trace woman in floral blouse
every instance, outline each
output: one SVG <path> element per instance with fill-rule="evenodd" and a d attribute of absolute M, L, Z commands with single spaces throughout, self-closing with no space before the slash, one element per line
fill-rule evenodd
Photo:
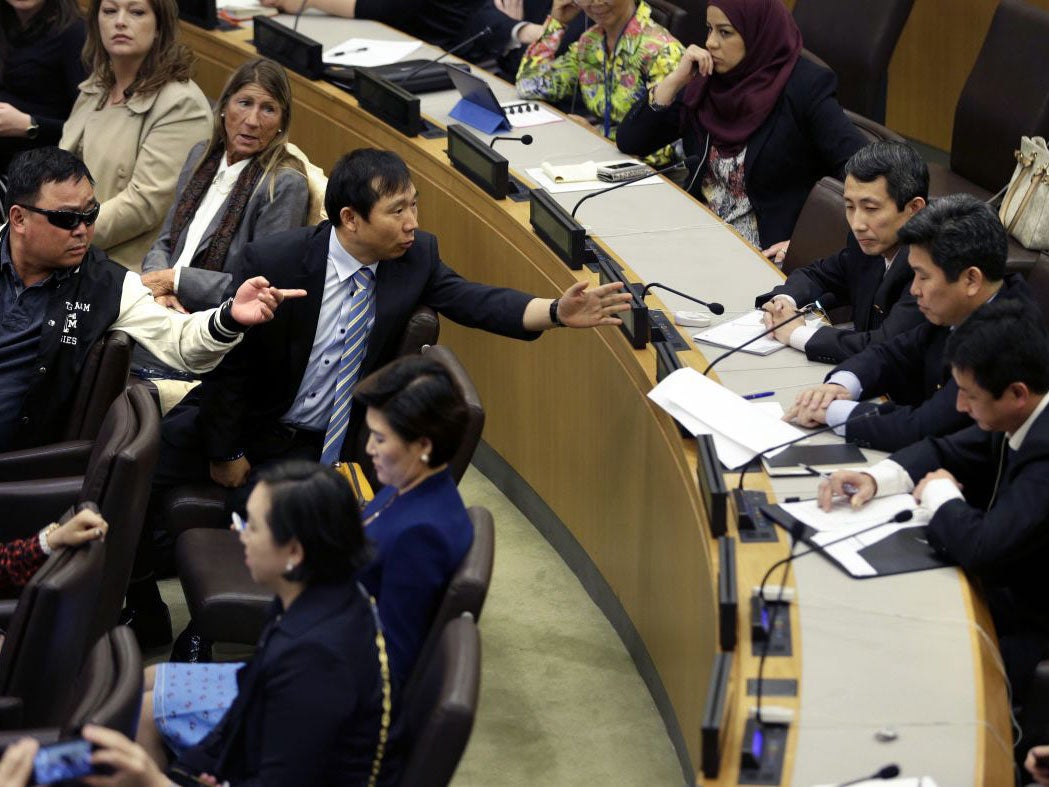
<path fill-rule="evenodd" d="M 104 519 L 94 511 L 85 508 L 62 525 L 53 523 L 33 536 L 0 544 L 0 592 L 24 587 L 55 549 L 70 546 L 77 546 L 89 541 L 103 538 L 108 527 Z"/>
<path fill-rule="evenodd" d="M 530 45 L 522 60 L 517 76 L 516 87 L 522 97 L 554 101 L 572 96 L 578 87 L 582 103 L 598 120 L 598 126 L 606 138 L 615 139 L 617 125 L 637 100 L 675 69 L 684 51 L 682 46 L 666 29 L 652 21 L 650 7 L 642 0 L 555 0 L 538 40 Z M 567 26 L 581 11 L 595 22 L 561 57 L 556 56 Z M 667 147 L 650 154 L 648 161 L 657 165 L 671 161 L 671 149 Z"/>

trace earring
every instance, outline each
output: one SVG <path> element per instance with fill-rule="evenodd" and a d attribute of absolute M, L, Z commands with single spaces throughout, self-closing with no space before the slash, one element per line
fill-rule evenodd
<path fill-rule="evenodd" d="M 221 112 L 220 114 L 220 118 L 225 118 L 226 113 L 225 112 Z"/>
<path fill-rule="evenodd" d="M 420 459 L 422 463 L 428 465 L 430 460 L 429 454 L 425 453 L 424 453 L 420 455 Z"/>
<path fill-rule="evenodd" d="M 291 560 L 289 559 L 286 565 L 286 572 L 290 572 L 294 570 L 296 568 L 296 564 Z"/>

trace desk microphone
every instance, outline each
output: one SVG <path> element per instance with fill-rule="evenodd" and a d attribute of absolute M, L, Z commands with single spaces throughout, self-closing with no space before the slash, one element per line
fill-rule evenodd
<path fill-rule="evenodd" d="M 766 602 L 765 597 L 765 588 L 773 572 L 780 566 L 785 566 L 780 585 L 779 595 L 773 607 L 766 630 L 767 634 L 764 640 L 760 659 L 755 691 L 756 697 L 756 705 L 755 716 L 759 724 L 763 723 L 761 715 L 764 667 L 771 643 L 772 634 L 780 608 L 789 567 L 794 560 L 817 551 L 824 551 L 829 547 L 889 524 L 907 522 L 913 518 L 913 511 L 905 509 L 898 512 L 890 518 L 821 545 L 811 547 L 795 554 L 796 545 L 804 534 L 805 524 L 797 520 L 790 526 L 791 546 L 788 556 L 773 563 L 763 577 L 759 586 L 757 601 L 763 613 Z M 893 778 L 889 776 L 864 778 Z"/>
<path fill-rule="evenodd" d="M 622 181 L 611 186 L 589 194 L 584 196 L 576 203 L 571 212 L 571 216 L 574 218 L 580 205 L 587 200 L 640 181 L 653 176 L 663 174 L 683 167 L 688 168 L 694 165 L 698 165 L 699 157 L 695 156 L 690 156 L 683 161 L 671 164 L 639 176 Z"/>
<path fill-rule="evenodd" d="M 303 0 L 299 8 L 295 15 L 292 30 L 297 32 L 297 28 L 301 17 L 308 4 L 309 0 Z"/>
<path fill-rule="evenodd" d="M 725 309 L 721 303 L 713 302 L 708 303 L 685 293 L 658 282 L 653 282 L 646 285 L 639 295 L 640 300 L 644 300 L 650 289 L 657 288 L 671 292 L 695 303 L 705 306 L 715 315 L 720 315 L 724 313 Z"/>
<path fill-rule="evenodd" d="M 432 60 L 424 63 L 411 71 L 404 77 L 398 80 L 400 84 L 406 87 L 409 81 L 416 75 L 427 68 L 439 62 L 445 58 L 460 51 L 474 42 L 491 34 L 493 29 L 487 25 L 477 33 L 469 37 L 449 50 Z"/>
<path fill-rule="evenodd" d="M 496 141 L 517 141 L 525 145 L 530 145 L 534 142 L 532 135 L 528 134 L 525 134 L 520 137 L 504 136 L 494 136 L 490 143 L 490 147 L 494 148 Z"/>
<path fill-rule="evenodd" d="M 894 764 L 889 764 L 874 773 L 870 775 L 861 777 L 847 782 L 842 783 L 837 787 L 847 787 L 870 780 L 884 780 L 896 778 L 900 773 L 900 769 L 898 765 Z"/>

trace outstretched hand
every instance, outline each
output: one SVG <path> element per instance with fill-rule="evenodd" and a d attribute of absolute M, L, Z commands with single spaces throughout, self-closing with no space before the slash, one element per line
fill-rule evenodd
<path fill-rule="evenodd" d="M 244 326 L 250 326 L 263 323 L 272 319 L 277 308 L 286 299 L 304 297 L 307 293 L 302 289 L 283 289 L 271 287 L 267 279 L 261 275 L 247 280 L 241 284 L 236 293 L 232 305 L 232 316 L 236 322 Z"/>
<path fill-rule="evenodd" d="M 614 282 L 589 289 L 586 281 L 573 283 L 560 297 L 558 308 L 559 319 L 566 326 L 576 328 L 587 328 L 602 325 L 618 325 L 622 322 L 614 314 L 628 310 L 632 295 L 621 291 L 624 286 L 622 282 Z"/>

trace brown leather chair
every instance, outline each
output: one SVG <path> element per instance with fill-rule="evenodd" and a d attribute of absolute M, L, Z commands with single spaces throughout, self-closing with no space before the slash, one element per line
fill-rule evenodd
<path fill-rule="evenodd" d="M 937 166 L 930 166 L 932 196 L 962 192 L 986 199 L 1007 184 L 1015 166 L 1014 152 L 1022 135 L 1049 135 L 1049 48 L 1049 12 L 1023 0 L 1001 0 L 992 19 L 990 27 L 955 109 L 949 171 Z"/>
<path fill-rule="evenodd" d="M 456 483 L 461 480 L 469 465 L 480 441 L 486 417 L 485 412 L 476 388 L 465 368 L 451 349 L 447 346 L 434 344 L 423 349 L 423 353 L 437 360 L 448 369 L 464 396 L 468 412 L 468 420 L 459 448 L 449 462 L 449 470 Z"/>
<path fill-rule="evenodd" d="M 74 549 L 64 549 L 53 554 L 23 590 L 0 652 L 0 728 L 58 726 L 68 717 L 76 678 L 91 644 L 88 638 L 93 610 L 101 586 L 106 544 L 95 540 Z"/>
<path fill-rule="evenodd" d="M 85 475 L 80 477 L 0 483 L 0 509 L 17 514 L 6 517 L 2 533 L 5 540 L 32 534 L 48 521 L 68 518 L 80 504 L 94 503 L 109 525 L 103 583 L 93 610 L 89 635 L 93 641 L 116 625 L 122 605 L 142 524 L 159 447 L 159 414 L 147 391 L 137 385 L 126 389 L 113 401 L 91 453 Z M 0 620 L 10 618 L 16 601 L 0 601 Z M 48 508 L 66 509 L 61 518 Z"/>
<path fill-rule="evenodd" d="M 418 690 L 422 675 L 418 666 L 428 664 L 448 623 L 467 613 L 475 620 L 479 620 L 491 582 L 494 562 L 494 523 L 491 513 L 483 507 L 473 506 L 467 510 L 474 528 L 474 538 L 470 548 L 448 585 L 427 637 L 420 649 L 416 668 L 406 685 L 403 695 L 407 700 Z"/>
<path fill-rule="evenodd" d="M 883 140 L 902 142 L 905 141 L 903 137 L 880 123 L 850 110 L 845 110 L 845 114 L 866 139 L 868 143 Z"/>
<path fill-rule="evenodd" d="M 176 540 L 180 534 L 194 528 L 226 528 L 229 522 L 226 506 L 226 489 L 210 482 L 199 482 L 174 489 L 169 493 L 164 510 L 164 527 Z M 411 314 L 398 349 L 397 356 L 420 352 L 424 346 L 435 344 L 439 336 L 439 318 L 434 310 L 421 305 Z M 364 449 L 367 439 L 367 429 L 361 427 L 356 434 L 346 436 L 354 445 L 353 456 L 358 460 L 374 487 L 375 479 Z"/>
<path fill-rule="evenodd" d="M 667 29 L 670 34 L 679 40 L 683 40 L 687 33 L 686 27 L 688 19 L 688 12 L 679 6 L 667 0 L 648 0 L 653 21 Z"/>
<path fill-rule="evenodd" d="M 851 231 L 845 216 L 842 182 L 830 177 L 824 177 L 814 185 L 803 206 L 791 237 L 789 246 L 783 262 L 783 272 L 788 274 L 817 260 L 836 253 L 843 248 Z"/>
<path fill-rule="evenodd" d="M 143 669 L 141 653 L 133 632 L 125 626 L 118 626 L 100 637 L 90 651 L 77 679 L 73 708 L 62 727 L 62 737 L 75 736 L 84 724 L 91 723 L 117 730 L 134 740 L 141 708 L 143 685 Z"/>
<path fill-rule="evenodd" d="M 838 99 L 842 106 L 882 124 L 885 120 L 889 62 L 915 0 L 796 0 L 792 13 L 802 33 L 806 46 L 828 63 L 839 79 Z"/>
<path fill-rule="evenodd" d="M 438 647 L 422 668 L 419 689 L 403 707 L 408 755 L 399 784 L 403 787 L 443 787 L 450 782 L 468 742 L 477 710 L 480 684 L 481 662 L 480 636 L 475 623 L 468 614 L 448 622 L 443 630 Z"/>
<path fill-rule="evenodd" d="M 43 446 L 0 453 L 0 481 L 30 480 L 83 474 L 95 439 L 111 404 L 127 385 L 133 341 L 126 333 L 115 331 L 108 334 L 92 346 L 80 374 L 80 385 L 70 409 L 60 442 Z"/>

